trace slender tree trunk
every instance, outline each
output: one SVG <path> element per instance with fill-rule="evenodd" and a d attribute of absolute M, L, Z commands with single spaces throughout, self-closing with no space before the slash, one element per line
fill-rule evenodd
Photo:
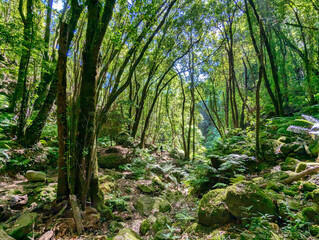
<path fill-rule="evenodd" d="M 20 99 L 22 98 L 24 102 L 20 105 L 25 105 L 20 108 L 21 124 L 24 124 L 25 119 L 25 114 L 23 111 L 21 117 L 21 110 L 26 111 L 26 104 L 27 106 L 26 99 L 27 95 L 26 91 L 27 77 L 27 73 L 32 46 L 33 30 L 33 0 L 27 0 L 26 13 L 26 18 L 23 11 L 23 0 L 19 0 L 19 12 L 23 22 L 24 26 L 23 33 L 22 50 L 19 67 L 17 83 L 13 94 L 9 102 L 9 112 L 13 112 L 15 107 Z M 20 132 L 19 135 L 23 133 Z"/>
<path fill-rule="evenodd" d="M 50 28 L 52 16 L 52 8 L 53 0 L 48 0 L 47 6 L 46 25 L 44 39 L 44 46 L 45 48 L 43 53 L 42 64 L 41 76 L 41 80 L 37 89 L 36 92 L 38 96 L 34 104 L 34 109 L 37 110 L 40 108 L 45 98 L 47 92 L 47 88 L 50 83 L 52 79 L 52 76 L 54 72 L 54 66 L 53 68 L 54 62 L 54 58 L 50 63 L 48 52 L 49 52 L 50 40 Z"/>

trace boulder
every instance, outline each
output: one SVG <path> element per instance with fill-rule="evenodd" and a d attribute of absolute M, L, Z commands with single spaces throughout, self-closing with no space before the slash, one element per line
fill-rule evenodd
<path fill-rule="evenodd" d="M 134 140 L 128 133 L 124 132 L 123 132 L 119 134 L 118 134 L 115 139 L 116 143 L 116 144 L 121 145 L 125 147 L 134 147 L 135 143 L 134 145 Z"/>
<path fill-rule="evenodd" d="M 151 197 L 146 196 L 142 196 L 138 198 L 137 201 L 134 206 L 137 211 L 138 211 L 140 215 L 144 216 L 148 216 L 151 215 L 153 208 L 153 207 L 155 203 L 155 199 Z"/>
<path fill-rule="evenodd" d="M 314 203 L 316 203 L 319 207 L 319 189 L 315 189 L 312 193 L 312 198 Z"/>
<path fill-rule="evenodd" d="M 302 214 L 306 221 L 310 221 L 315 223 L 318 224 L 319 224 L 319 215 L 313 207 L 307 207 L 302 210 Z"/>
<path fill-rule="evenodd" d="M 170 225 L 171 224 L 171 220 L 166 216 L 163 214 L 159 214 L 159 215 L 156 219 L 156 220 L 153 225 L 152 227 L 154 232 L 156 233 L 161 230 L 166 229 L 167 229 L 167 225 Z"/>
<path fill-rule="evenodd" d="M 37 214 L 35 213 L 25 213 L 18 218 L 14 224 L 8 231 L 10 236 L 18 240 L 23 239 L 25 238 L 27 234 L 31 232 L 33 228 L 33 224 L 35 223 L 37 218 Z"/>
<path fill-rule="evenodd" d="M 132 230 L 128 228 L 123 228 L 125 229 L 120 230 L 117 235 L 112 239 L 115 240 L 141 240 L 141 238 L 139 237 L 137 233 L 136 233 Z"/>
<path fill-rule="evenodd" d="M 311 192 L 318 188 L 318 187 L 315 183 L 306 181 L 302 183 L 302 189 L 301 187 L 302 192 Z"/>
<path fill-rule="evenodd" d="M 151 186 L 143 184 L 139 184 L 138 187 L 143 193 L 147 193 L 146 194 L 155 192 L 155 189 Z"/>
<path fill-rule="evenodd" d="M 225 202 L 226 198 L 226 193 L 225 189 L 216 189 L 211 191 L 204 195 L 202 199 L 200 200 L 199 205 L 198 215 L 199 223 L 207 226 L 216 225 L 214 224 L 224 225 L 229 223 L 232 222 L 233 218 L 229 211 L 228 210 Z"/>
<path fill-rule="evenodd" d="M 281 170 L 284 171 L 293 171 L 297 168 L 296 167 L 300 162 L 300 161 L 294 158 L 288 157 L 287 157 L 283 163 L 281 165 Z"/>
<path fill-rule="evenodd" d="M 0 229 L 0 239 L 3 240 L 14 240 L 14 238 L 10 237 L 4 230 Z"/>
<path fill-rule="evenodd" d="M 273 202 L 270 197 L 266 195 L 264 191 L 257 185 L 251 182 L 246 181 L 242 181 L 227 188 L 226 193 L 226 197 L 225 201 L 231 214 L 240 219 L 255 216 L 262 214 L 268 214 L 275 217 L 276 213 L 276 206 Z"/>
<path fill-rule="evenodd" d="M 113 168 L 117 169 L 121 165 L 131 163 L 132 160 L 130 156 L 130 151 L 126 148 L 119 146 L 112 146 L 114 147 L 109 147 L 105 149 L 99 149 L 98 152 L 98 162 L 100 167 L 103 168 Z"/>
<path fill-rule="evenodd" d="M 26 177 L 29 182 L 44 182 L 46 179 L 46 174 L 42 172 L 39 171 L 29 170 L 26 173 Z"/>
<path fill-rule="evenodd" d="M 300 162 L 296 167 L 295 172 L 298 173 L 302 172 L 303 171 L 307 168 L 307 164 L 303 162 Z"/>
<path fill-rule="evenodd" d="M 140 231 L 139 231 L 141 235 L 144 235 L 148 233 L 151 227 L 151 224 L 149 220 L 147 219 L 143 220 L 143 221 L 140 226 Z"/>

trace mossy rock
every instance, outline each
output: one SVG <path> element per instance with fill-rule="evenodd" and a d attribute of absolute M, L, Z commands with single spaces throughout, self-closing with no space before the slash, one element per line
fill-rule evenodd
<path fill-rule="evenodd" d="M 143 184 L 139 184 L 138 187 L 142 192 L 147 194 L 155 192 L 155 191 L 154 187 Z"/>
<path fill-rule="evenodd" d="M 293 143 L 285 144 L 280 147 L 280 150 L 282 153 L 287 155 L 288 154 L 294 152 L 301 146 L 300 143 L 294 142 Z"/>
<path fill-rule="evenodd" d="M 139 231 L 141 235 L 144 235 L 148 233 L 151 228 L 151 224 L 149 220 L 147 219 L 143 220 L 143 221 L 140 226 L 140 230 Z"/>
<path fill-rule="evenodd" d="M 112 221 L 109 226 L 109 230 L 114 233 L 116 233 L 120 231 L 122 229 L 123 229 L 124 224 L 120 222 L 114 221 Z"/>
<path fill-rule="evenodd" d="M 10 237 L 4 230 L 0 229 L 0 239 L 3 240 L 14 240 L 14 238 Z"/>
<path fill-rule="evenodd" d="M 293 171 L 297 168 L 296 167 L 300 162 L 300 161 L 296 159 L 291 157 L 287 157 L 283 163 L 281 165 L 281 170 L 284 171 Z"/>
<path fill-rule="evenodd" d="M 312 196 L 313 202 L 317 204 L 319 207 L 319 189 L 315 189 L 311 194 Z"/>
<path fill-rule="evenodd" d="M 319 224 L 319 215 L 313 207 L 307 207 L 302 210 L 302 214 L 306 221 L 311 221 L 315 223 Z"/>
<path fill-rule="evenodd" d="M 231 214 L 240 219 L 254 216 L 262 214 L 268 214 L 274 217 L 277 213 L 276 206 L 271 199 L 260 187 L 255 184 L 251 182 L 246 181 L 242 181 L 227 188 L 226 195 L 226 203 Z"/>
<path fill-rule="evenodd" d="M 314 156 L 318 156 L 319 150 L 319 141 L 313 141 L 309 146 L 309 150 L 312 155 Z"/>
<path fill-rule="evenodd" d="M 8 231 L 9 235 L 14 238 L 18 240 L 23 239 L 31 232 L 35 223 L 37 218 L 37 214 L 35 213 L 25 213 L 18 218 L 14 224 Z"/>
<path fill-rule="evenodd" d="M 283 193 L 289 196 L 294 197 L 298 195 L 298 192 L 288 189 L 285 189 L 284 188 Z"/>
<path fill-rule="evenodd" d="M 188 227 L 184 232 L 184 233 L 191 234 L 201 234 L 203 233 L 207 235 L 211 232 L 211 228 L 207 226 L 205 226 L 199 223 L 194 223 Z"/>
<path fill-rule="evenodd" d="M 276 192 L 281 192 L 284 186 L 284 185 L 277 182 L 269 182 L 267 185 L 266 189 L 270 189 Z"/>
<path fill-rule="evenodd" d="M 155 201 L 155 199 L 151 197 L 146 196 L 142 196 L 138 198 L 137 201 L 134 206 L 136 210 L 141 214 L 139 215 L 149 216 L 152 212 Z"/>
<path fill-rule="evenodd" d="M 302 171 L 306 170 L 307 166 L 307 164 L 303 162 L 300 162 L 296 167 L 295 172 L 298 173 L 302 172 Z"/>
<path fill-rule="evenodd" d="M 130 159 L 125 157 L 125 156 L 115 153 L 111 153 L 109 154 L 104 156 L 100 156 L 98 159 L 99 166 L 102 168 L 116 168 L 116 169 L 121 165 L 123 165 L 131 162 Z"/>
<path fill-rule="evenodd" d="M 158 214 L 160 215 L 156 218 L 156 220 L 153 225 L 152 228 L 155 233 L 156 233 L 161 230 L 166 229 L 167 229 L 167 225 L 171 225 L 171 220 L 166 216 L 162 214 Z"/>
<path fill-rule="evenodd" d="M 318 237 L 319 233 L 319 225 L 312 225 L 312 227 L 311 225 L 309 229 L 311 234 L 311 235 L 315 237 Z"/>
<path fill-rule="evenodd" d="M 28 170 L 26 173 L 26 178 L 27 178 L 29 182 L 45 182 L 46 178 L 46 174 L 43 172 L 31 170 Z"/>
<path fill-rule="evenodd" d="M 211 191 L 204 195 L 202 199 L 200 200 L 199 205 L 198 215 L 199 223 L 207 226 L 211 226 L 216 224 L 223 225 L 230 223 L 234 220 L 231 214 L 228 210 L 225 202 L 226 200 L 226 193 L 225 189 L 216 189 Z"/>
<path fill-rule="evenodd" d="M 136 233 L 132 230 L 128 228 L 123 228 L 125 229 L 120 230 L 117 235 L 112 239 L 115 240 L 141 240 L 141 238 L 139 237 L 137 233 Z"/>
<path fill-rule="evenodd" d="M 171 211 L 172 207 L 170 203 L 168 201 L 164 200 L 163 201 L 159 203 L 159 211 L 163 213 Z"/>
<path fill-rule="evenodd" d="M 309 182 L 303 182 L 302 185 L 302 189 L 300 189 L 304 192 L 311 192 L 318 188 L 318 187 L 315 183 Z"/>

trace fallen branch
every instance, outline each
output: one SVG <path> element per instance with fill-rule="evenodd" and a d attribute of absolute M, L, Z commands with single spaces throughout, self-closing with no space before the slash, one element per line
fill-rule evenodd
<path fill-rule="evenodd" d="M 77 203 L 76 197 L 75 195 L 71 195 L 69 196 L 70 200 L 70 203 L 72 208 L 74 220 L 76 225 L 77 231 L 77 232 L 80 236 L 84 231 L 84 228 L 82 222 L 82 218 L 81 213 L 79 207 Z"/>
<path fill-rule="evenodd" d="M 317 166 L 315 167 L 309 168 L 293 176 L 287 178 L 279 182 L 280 183 L 285 184 L 289 184 L 295 181 L 299 181 L 298 180 L 310 175 L 317 173 L 319 170 L 319 166 Z M 267 183 L 260 185 L 261 188 L 266 188 L 267 184 Z"/>

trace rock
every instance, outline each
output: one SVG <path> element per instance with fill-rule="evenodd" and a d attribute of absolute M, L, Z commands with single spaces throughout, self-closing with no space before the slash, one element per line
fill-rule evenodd
<path fill-rule="evenodd" d="M 135 143 L 134 145 L 134 140 L 130 135 L 129 133 L 123 132 L 119 134 L 118 134 L 115 139 L 116 143 L 119 145 L 121 145 L 125 147 L 134 147 Z"/>
<path fill-rule="evenodd" d="M 279 150 L 282 143 L 277 140 L 271 139 L 267 139 L 261 143 L 261 149 L 264 161 L 268 163 L 275 163 L 280 159 L 282 158 L 282 155 Z"/>
<path fill-rule="evenodd" d="M 302 192 L 311 192 L 318 188 L 318 187 L 315 183 L 309 182 L 303 182 L 302 185 L 302 189 L 301 187 Z"/>
<path fill-rule="evenodd" d="M 172 208 L 170 203 L 168 201 L 164 200 L 160 202 L 159 205 L 159 211 L 163 213 L 171 211 Z"/>
<path fill-rule="evenodd" d="M 112 239 L 115 240 L 141 240 L 141 239 L 138 235 L 137 233 L 136 233 L 132 230 L 128 228 L 123 228 L 125 229 L 120 230 L 118 234 Z"/>
<path fill-rule="evenodd" d="M 26 173 L 26 178 L 27 178 L 29 182 L 44 182 L 46 179 L 46 174 L 42 172 L 39 171 L 29 170 Z"/>
<path fill-rule="evenodd" d="M 21 210 L 28 202 L 28 196 L 26 195 L 21 196 L 17 195 L 13 195 L 12 197 L 11 195 L 10 204 L 10 208 L 14 210 Z"/>
<path fill-rule="evenodd" d="M 319 189 L 315 189 L 312 193 L 312 198 L 314 203 L 315 202 L 319 207 Z"/>
<path fill-rule="evenodd" d="M 151 186 L 150 186 L 143 184 L 139 184 L 138 187 L 143 193 L 152 193 L 156 190 Z"/>
<path fill-rule="evenodd" d="M 151 227 L 151 224 L 149 220 L 147 219 L 143 220 L 143 221 L 140 226 L 140 234 L 143 235 L 147 234 L 149 231 Z"/>
<path fill-rule="evenodd" d="M 319 225 L 312 225 L 312 227 L 311 225 L 309 229 L 311 234 L 311 235 L 315 237 L 318 237 L 319 233 Z"/>
<path fill-rule="evenodd" d="M 227 188 L 226 193 L 226 203 L 231 214 L 240 219 L 248 217 L 256 216 L 262 214 L 268 214 L 272 216 L 276 216 L 276 206 L 272 201 L 259 186 L 251 182 L 246 181 L 242 181 Z"/>
<path fill-rule="evenodd" d="M 112 221 L 109 226 L 109 230 L 114 233 L 116 233 L 120 231 L 122 228 L 123 230 L 124 225 L 123 223 L 115 221 Z"/>
<path fill-rule="evenodd" d="M 166 229 L 167 229 L 167 225 L 170 225 L 171 224 L 171 220 L 166 216 L 162 214 L 160 214 L 156 219 L 156 220 L 152 227 L 154 232 L 156 233 L 161 230 Z"/>
<path fill-rule="evenodd" d="M 24 239 L 27 234 L 31 232 L 33 228 L 33 224 L 35 223 L 37 218 L 37 214 L 35 213 L 25 213 L 18 218 L 14 224 L 8 231 L 10 236 L 18 240 L 23 239 Z"/>
<path fill-rule="evenodd" d="M 285 161 L 281 164 L 281 170 L 284 171 L 293 171 L 297 168 L 296 167 L 300 162 L 300 161 L 294 158 L 288 157 L 287 157 Z"/>
<path fill-rule="evenodd" d="M 138 198 L 137 201 L 134 206 L 136 210 L 140 213 L 140 215 L 148 216 L 151 215 L 155 201 L 155 199 L 151 197 L 146 196 L 142 196 Z"/>
<path fill-rule="evenodd" d="M 211 191 L 204 195 L 202 199 L 200 200 L 199 205 L 198 215 L 199 223 L 207 226 L 216 225 L 214 224 L 224 225 L 229 223 L 233 220 L 232 216 L 228 210 L 225 202 L 226 198 L 226 193 L 225 189 L 216 189 Z"/>
<path fill-rule="evenodd" d="M 98 148 L 98 162 L 100 167 L 103 168 L 113 168 L 118 169 L 120 165 L 131 163 L 132 160 L 130 156 L 130 151 L 126 148 L 119 146 L 114 146 L 104 149 Z"/>
<path fill-rule="evenodd" d="M 11 237 L 2 229 L 0 229 L 0 239 L 3 240 L 13 240 L 15 239 Z"/>
<path fill-rule="evenodd" d="M 319 215 L 313 207 L 307 207 L 302 210 L 302 214 L 306 221 L 311 221 L 315 223 L 319 224 Z"/>
<path fill-rule="evenodd" d="M 297 166 L 295 170 L 296 173 L 299 173 L 303 171 L 307 168 L 307 164 L 303 162 L 300 162 Z"/>
<path fill-rule="evenodd" d="M 300 147 L 300 143 L 294 142 L 293 143 L 285 144 L 281 146 L 280 150 L 283 154 L 287 154 L 286 155 L 295 151 Z"/>

